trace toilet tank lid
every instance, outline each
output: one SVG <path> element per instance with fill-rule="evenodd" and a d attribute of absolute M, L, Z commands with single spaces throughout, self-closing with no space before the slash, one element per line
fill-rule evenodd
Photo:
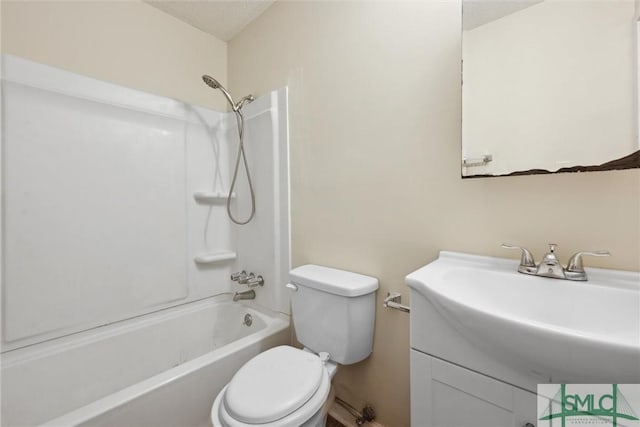
<path fill-rule="evenodd" d="M 355 297 L 375 292 L 378 288 L 378 279 L 373 277 L 351 272 L 317 265 L 308 264 L 295 268 L 290 271 L 290 281 L 295 284 L 342 296 L 351 297 Z"/>

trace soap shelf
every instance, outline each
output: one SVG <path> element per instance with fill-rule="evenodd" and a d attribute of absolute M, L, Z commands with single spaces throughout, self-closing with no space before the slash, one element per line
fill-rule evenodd
<path fill-rule="evenodd" d="M 195 262 L 199 264 L 209 264 L 221 262 L 229 260 L 233 260 L 236 259 L 237 255 L 234 251 L 220 251 L 218 252 L 202 253 L 197 255 L 194 259 Z"/>
<path fill-rule="evenodd" d="M 227 193 L 207 191 L 194 192 L 193 196 L 196 201 L 200 203 L 214 203 L 226 200 L 228 195 Z M 231 197 L 233 198 L 235 197 L 235 193 L 232 193 Z"/>

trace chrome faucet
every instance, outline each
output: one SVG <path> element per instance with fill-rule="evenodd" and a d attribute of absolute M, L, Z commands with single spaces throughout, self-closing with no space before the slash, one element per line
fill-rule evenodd
<path fill-rule="evenodd" d="M 262 276 L 261 275 L 255 276 L 254 273 L 250 273 L 245 283 L 249 288 L 257 287 L 258 286 L 264 286 L 264 280 Z"/>
<path fill-rule="evenodd" d="M 251 289 L 252 290 L 241 291 L 235 292 L 235 293 L 233 297 L 233 301 L 236 302 L 240 300 L 251 300 L 255 299 L 256 295 L 255 291 Z"/>
<path fill-rule="evenodd" d="M 597 256 L 610 256 L 610 251 L 602 250 L 589 252 L 583 251 L 574 254 L 569 260 L 566 268 L 562 266 L 555 252 L 557 245 L 551 243 L 549 246 L 549 252 L 545 254 L 541 262 L 537 266 L 530 251 L 523 247 L 506 244 L 502 244 L 502 247 L 508 249 L 520 249 L 522 253 L 520 264 L 518 267 L 518 272 L 528 274 L 552 278 L 580 281 L 587 281 L 587 275 L 583 267 L 582 258 L 583 255 Z"/>
<path fill-rule="evenodd" d="M 239 284 L 245 284 L 251 288 L 259 286 L 264 286 L 264 278 L 260 275 L 257 276 L 253 273 L 246 274 L 248 273 L 244 269 L 243 271 L 234 273 L 230 276 L 231 280 L 236 282 Z"/>
<path fill-rule="evenodd" d="M 261 276 L 257 276 L 252 273 L 246 274 L 248 273 L 244 270 L 237 273 L 233 273 L 231 276 L 231 280 L 241 285 L 246 285 L 251 288 L 255 288 L 257 286 L 264 286 L 264 278 Z"/>
<path fill-rule="evenodd" d="M 564 273 L 564 269 L 562 265 L 556 255 L 555 252 L 557 244 L 551 243 L 549 245 L 549 251 L 543 257 L 542 261 L 539 263 L 535 274 L 539 276 L 564 279 L 566 277 Z"/>
<path fill-rule="evenodd" d="M 230 277 L 231 280 L 236 282 L 239 284 L 246 285 L 250 288 L 252 288 L 260 286 L 264 286 L 264 278 L 260 275 L 257 276 L 253 273 L 248 273 L 244 270 L 234 273 Z M 241 300 L 251 300 L 255 299 L 256 295 L 255 291 L 252 289 L 247 290 L 235 292 L 233 299 L 234 302 Z"/>
<path fill-rule="evenodd" d="M 244 270 L 240 271 L 242 272 L 237 272 L 232 274 L 230 277 L 231 280 L 239 283 L 240 284 L 245 284 L 248 278 L 247 272 Z"/>

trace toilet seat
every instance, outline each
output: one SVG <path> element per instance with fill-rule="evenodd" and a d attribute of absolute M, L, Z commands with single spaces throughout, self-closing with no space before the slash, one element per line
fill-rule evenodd
<path fill-rule="evenodd" d="M 320 385 L 323 373 L 323 365 L 319 358 L 313 353 L 305 352 L 289 346 L 280 346 L 259 354 L 246 363 L 234 376 L 228 385 L 223 402 L 224 407 L 228 414 L 236 420 L 249 424 L 265 424 L 283 418 L 298 409 L 314 395 Z"/>
<path fill-rule="evenodd" d="M 324 365 L 316 355 L 290 346 L 280 346 L 259 354 L 241 368 L 215 399 L 211 412 L 211 419 L 214 426 L 237 427 L 297 427 L 303 425 L 322 409 L 330 390 L 330 376 Z"/>

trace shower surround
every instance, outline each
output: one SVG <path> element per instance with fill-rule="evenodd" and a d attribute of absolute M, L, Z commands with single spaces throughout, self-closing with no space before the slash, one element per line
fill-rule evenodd
<path fill-rule="evenodd" d="M 226 305 L 234 292 L 243 288 L 229 280 L 231 272 L 244 269 L 264 276 L 266 286 L 259 288 L 253 306 L 279 326 L 269 329 L 265 343 L 282 341 L 283 315 L 288 315 L 288 300 L 283 288 L 290 265 L 289 239 L 288 149 L 286 88 L 266 94 L 244 108 L 246 123 L 245 147 L 256 191 L 256 218 L 249 224 L 238 228 L 226 216 L 225 198 L 230 180 L 231 165 L 238 144 L 233 114 L 218 112 L 97 80 L 3 54 L 3 209 L 2 354 L 3 424 L 39 424 L 90 403 L 69 401 L 51 408 L 23 393 L 31 387 L 65 391 L 66 376 L 46 375 L 37 379 L 21 375 L 61 352 L 70 351 L 68 360 L 78 371 L 88 373 L 85 380 L 97 402 L 115 391 L 99 380 L 101 368 L 114 362 L 98 358 L 74 359 L 74 350 L 93 342 L 105 345 L 104 336 L 154 323 L 153 318 L 189 312 L 194 305 L 213 302 Z M 130 354 L 145 360 L 156 360 L 151 346 L 143 353 L 159 329 L 150 328 L 148 333 L 119 346 L 121 370 L 128 370 L 133 383 L 141 378 L 126 358 Z M 232 209 L 245 213 L 250 200 L 242 174 Z M 209 328 L 234 327 L 237 315 L 216 314 L 209 317 Z M 167 356 L 168 369 L 187 362 L 188 348 L 175 360 Z M 255 352 L 272 343 L 254 346 Z M 28 398 L 28 406 L 15 403 Z M 200 338 L 194 329 L 196 347 Z M 214 345 L 208 351 L 221 351 Z"/>

